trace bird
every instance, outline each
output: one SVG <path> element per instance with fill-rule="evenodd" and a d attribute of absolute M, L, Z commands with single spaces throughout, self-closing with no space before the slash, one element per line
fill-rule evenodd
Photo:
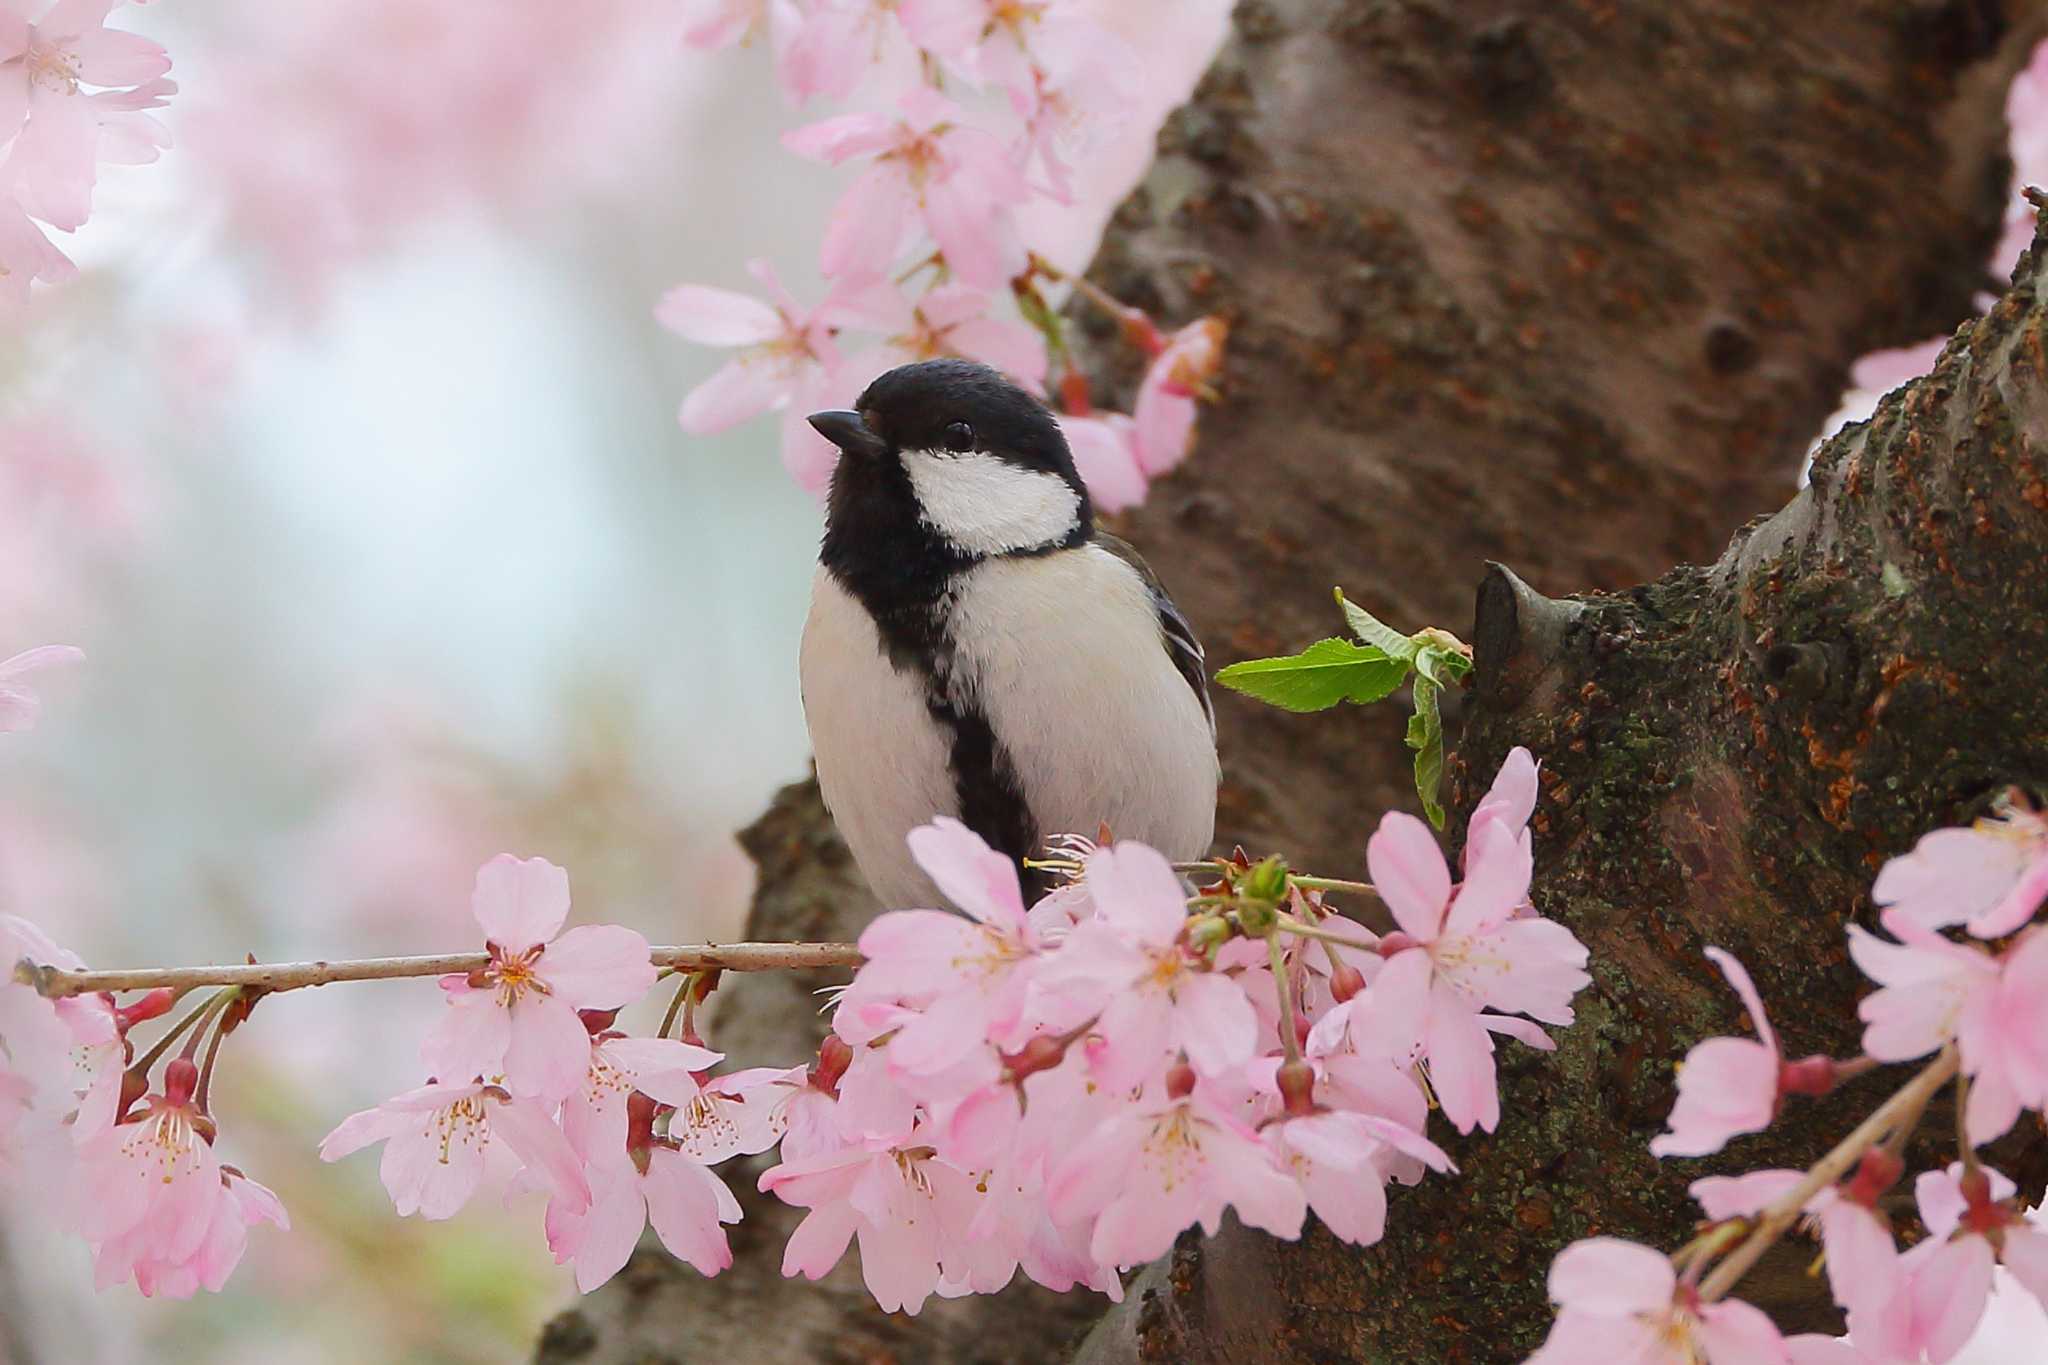
<path fill-rule="evenodd" d="M 1149 844 L 1176 862 L 1203 858 L 1213 837 L 1219 767 L 1202 647 L 1187 620 L 1131 546 L 1096 527 L 1090 498 L 1056 417 L 1041 401 L 992 368 L 964 359 L 936 358 L 901 365 L 872 380 L 850 409 L 815 412 L 806 420 L 841 452 L 827 490 L 824 529 L 800 651 L 801 694 L 821 796 L 883 909 L 940 907 L 939 889 L 911 856 L 906 835 L 937 817 L 954 817 L 1014 863 L 1027 896 L 1050 890 L 1050 875 L 1026 864 L 1052 838 L 1110 833 Z"/>

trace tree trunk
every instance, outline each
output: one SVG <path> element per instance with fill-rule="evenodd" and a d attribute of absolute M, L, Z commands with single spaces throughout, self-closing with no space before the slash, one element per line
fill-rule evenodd
<path fill-rule="evenodd" d="M 2040 706 L 2048 456 L 2032 454 L 2040 323 L 2025 289 L 1906 404 L 1829 449 L 1815 487 L 1705 570 L 1671 565 L 1712 555 L 1735 524 L 1786 501 L 1801 454 L 1861 351 L 1935 334 L 1969 312 L 2004 199 L 2002 91 L 2043 25 L 2039 10 L 1984 1 L 1786 5 L 1770 0 L 1441 0 L 1244 0 L 1219 61 L 1162 135 L 1159 164 L 1113 223 L 1094 274 L 1111 290 L 1172 320 L 1218 311 L 1233 323 L 1223 403 L 1205 414 L 1197 454 L 1124 524 L 1210 644 L 1212 666 L 1337 633 L 1330 584 L 1402 629 L 1461 622 L 1491 559 L 1555 591 L 1650 588 L 1555 605 L 1496 573 L 1482 587 L 1477 668 L 1452 793 L 1462 807 L 1511 742 L 1526 742 L 1546 764 L 1538 847 L 1538 902 L 1592 946 L 1597 978 L 1556 1056 L 1503 1055 L 1501 1132 L 1452 1144 L 1464 1174 L 1395 1195 L 1386 1243 L 1360 1252 L 1314 1228 L 1296 1245 L 1231 1230 L 1145 1271 L 1083 1349 L 1088 1360 L 1517 1360 L 1547 1326 L 1541 1274 L 1558 1245 L 1593 1228 L 1675 1243 L 1688 1222 L 1682 1187 L 1705 1163 L 1653 1164 L 1643 1146 L 1669 1107 L 1671 1064 L 1697 1038 L 1736 1027 L 1734 1002 L 1705 975 L 1698 948 L 1717 942 L 1750 960 L 1794 1050 L 1846 1046 L 1854 1031 L 1840 926 L 1859 909 L 1875 860 L 2009 780 L 2048 780 L 2048 711 Z M 756 1197 L 734 1239 L 738 1264 L 715 1283 L 654 1254 L 550 1327 L 541 1362 L 1052 1359 L 1100 1303 L 1025 1289 L 888 1318 L 866 1304 L 850 1262 L 820 1287 L 775 1278 L 789 1212 Z M 1394 707 L 1305 719 L 1223 697 L 1221 843 L 1287 851 L 1298 866 L 1339 876 L 1357 869 L 1375 811 L 1414 803 Z M 750 937 L 847 937 L 872 911 L 810 788 L 791 788 L 747 838 L 763 872 Z M 817 1037 L 810 981 L 732 981 L 715 1041 L 747 1065 L 797 1057 Z M 1796 1133 L 1741 1148 L 1744 1166 L 1812 1152 L 1868 1084 L 1831 1105 L 1796 1111 Z M 1133 376 L 1105 355 L 1108 387 Z"/>

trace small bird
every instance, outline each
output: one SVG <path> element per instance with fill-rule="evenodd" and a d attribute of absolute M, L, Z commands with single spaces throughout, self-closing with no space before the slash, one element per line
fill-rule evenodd
<path fill-rule="evenodd" d="M 1022 864 L 1054 836 L 1110 830 L 1184 861 L 1204 857 L 1212 837 L 1219 772 L 1202 646 L 1132 547 L 1095 528 L 1089 497 L 1056 418 L 1043 404 L 990 368 L 960 359 L 934 359 L 901 366 L 873 381 L 851 409 L 813 413 L 808 422 L 840 449 L 799 663 L 803 701 L 823 797 L 870 886 L 886 908 L 939 905 L 938 890 L 910 857 L 905 835 L 936 816 L 954 816 L 1018 864 L 1028 895 L 1045 889 L 1049 879 Z"/>

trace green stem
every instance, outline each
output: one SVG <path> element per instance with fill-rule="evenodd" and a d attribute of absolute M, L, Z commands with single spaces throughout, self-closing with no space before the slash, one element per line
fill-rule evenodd
<path fill-rule="evenodd" d="M 1290 881 L 1295 885 L 1307 890 L 1350 892 L 1377 896 L 1376 890 L 1370 883 L 1341 879 L 1315 877 L 1290 873 Z"/>
<path fill-rule="evenodd" d="M 1283 945 L 1277 935 L 1269 935 L 1267 939 L 1271 969 L 1276 985 L 1280 1016 L 1279 1029 L 1288 1064 L 1300 1063 L 1301 1059 L 1294 1018 L 1292 985 Z"/>
<path fill-rule="evenodd" d="M 200 1113 L 208 1113 L 208 1099 L 210 1092 L 210 1084 L 219 1050 L 227 1030 L 216 1020 L 206 1052 L 195 1094 L 195 1105 Z M 220 993 L 224 1000 L 231 1001 L 241 994 L 241 988 L 231 988 Z"/>
<path fill-rule="evenodd" d="M 656 1037 L 662 1039 L 666 1039 L 677 1018 L 697 979 L 698 972 L 685 973 L 679 988 L 667 1008 Z"/>
<path fill-rule="evenodd" d="M 170 1047 L 191 1028 L 210 1015 L 217 1001 L 228 992 L 217 992 L 185 1015 L 161 1036 L 155 1042 L 141 1057 L 127 1068 L 129 1072 L 146 1077 L 148 1072 Z"/>
<path fill-rule="evenodd" d="M 1277 927 L 1285 932 L 1294 934 L 1298 936 L 1352 948 L 1359 951 L 1377 954 L 1379 950 L 1378 945 L 1328 931 L 1320 927 L 1306 924 L 1289 916 L 1281 916 Z"/>

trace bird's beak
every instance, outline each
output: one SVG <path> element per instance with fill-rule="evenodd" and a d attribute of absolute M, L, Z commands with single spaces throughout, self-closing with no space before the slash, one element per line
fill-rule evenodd
<path fill-rule="evenodd" d="M 813 428 L 849 456 L 879 457 L 887 452 L 886 443 L 868 427 L 859 413 L 851 410 L 828 410 L 810 414 L 806 419 Z"/>

